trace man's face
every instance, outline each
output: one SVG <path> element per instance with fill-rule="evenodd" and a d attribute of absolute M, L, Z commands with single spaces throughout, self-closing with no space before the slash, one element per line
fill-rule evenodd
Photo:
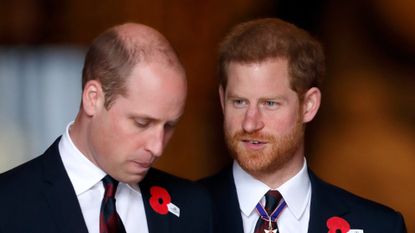
<path fill-rule="evenodd" d="M 176 124 L 183 113 L 186 95 L 186 83 L 184 74 L 169 66 L 157 63 L 136 65 L 126 82 L 127 96 L 118 96 L 108 111 L 104 106 L 103 92 L 95 105 L 95 113 L 92 117 L 91 123 L 88 133 L 88 157 L 98 166 L 117 180 L 128 183 L 136 183 L 141 181 L 155 160 L 159 158 L 172 135 Z"/>
<path fill-rule="evenodd" d="M 221 102 L 224 115 L 224 128 L 226 141 L 232 155 L 236 159 L 243 169 L 252 174 L 266 174 L 287 165 L 294 157 L 303 156 L 300 151 L 303 143 L 303 121 L 301 104 L 297 95 L 290 87 L 287 60 L 283 59 L 275 59 L 264 62 L 250 64 L 240 63 L 230 63 L 227 70 L 228 80 L 226 90 L 220 89 Z"/>

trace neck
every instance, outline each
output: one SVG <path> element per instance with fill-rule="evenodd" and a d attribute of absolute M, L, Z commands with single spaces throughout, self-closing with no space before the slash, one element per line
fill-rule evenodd
<path fill-rule="evenodd" d="M 85 123 L 80 114 L 78 114 L 74 122 L 69 129 L 69 134 L 72 141 L 79 151 L 89 159 L 89 154 L 87 148 L 87 143 L 88 145 L 87 138 L 85 137 L 86 133 L 84 129 L 87 128 L 82 125 L 85 124 Z"/>

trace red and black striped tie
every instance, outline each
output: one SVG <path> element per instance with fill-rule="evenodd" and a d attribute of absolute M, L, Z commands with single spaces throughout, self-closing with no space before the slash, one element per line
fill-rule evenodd
<path fill-rule="evenodd" d="M 123 223 L 116 210 L 115 201 L 115 195 L 118 184 L 118 181 L 107 175 L 102 180 L 105 190 L 104 196 L 102 201 L 100 215 L 100 233 L 126 233 Z"/>

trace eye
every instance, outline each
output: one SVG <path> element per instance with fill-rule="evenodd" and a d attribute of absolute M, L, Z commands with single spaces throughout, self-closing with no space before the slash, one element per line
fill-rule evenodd
<path fill-rule="evenodd" d="M 267 108 L 271 109 L 275 109 L 279 107 L 280 104 L 278 102 L 271 100 L 267 100 L 263 102 L 263 105 Z"/>
<path fill-rule="evenodd" d="M 176 123 L 174 122 L 170 122 L 172 123 L 166 123 L 164 126 L 165 130 L 171 130 L 175 129 L 176 125 Z"/>
<path fill-rule="evenodd" d="M 240 99 L 233 99 L 232 101 L 232 105 L 237 108 L 242 108 L 246 106 L 248 105 L 246 104 L 248 104 L 246 100 Z"/>
<path fill-rule="evenodd" d="M 137 127 L 142 128 L 147 128 L 149 126 L 150 122 L 148 120 L 140 119 L 136 119 L 134 122 Z"/>

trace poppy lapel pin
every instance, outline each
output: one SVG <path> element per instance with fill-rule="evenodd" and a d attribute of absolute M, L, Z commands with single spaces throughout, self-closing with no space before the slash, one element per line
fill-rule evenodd
<path fill-rule="evenodd" d="M 149 201 L 150 203 L 151 208 L 157 213 L 162 215 L 166 215 L 169 212 L 177 216 L 178 217 L 180 217 L 180 208 L 171 202 L 171 197 L 167 190 L 165 188 L 158 186 L 153 186 L 150 188 L 150 192 L 151 196 Z"/>
<path fill-rule="evenodd" d="M 340 217 L 334 216 L 327 220 L 326 224 L 328 228 L 328 233 L 339 233 L 337 232 L 344 233 L 364 233 L 364 231 L 360 229 L 350 229 L 350 224 L 344 219 Z"/>

